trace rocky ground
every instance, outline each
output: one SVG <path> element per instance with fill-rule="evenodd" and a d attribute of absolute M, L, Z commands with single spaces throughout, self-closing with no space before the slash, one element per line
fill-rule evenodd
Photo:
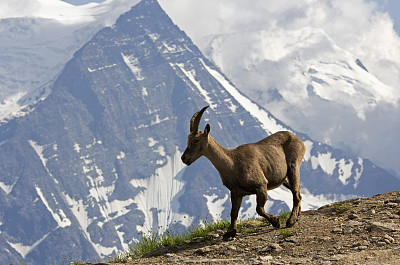
<path fill-rule="evenodd" d="M 258 220 L 252 220 L 242 227 L 235 239 L 228 241 L 222 241 L 223 230 L 210 233 L 211 240 L 196 239 L 191 242 L 159 249 L 138 259 L 128 259 L 118 264 L 156 264 L 160 263 L 181 264 L 333 264 L 400 264 L 400 191 L 377 195 L 370 198 L 353 199 L 328 205 L 316 210 L 302 212 L 299 222 L 291 229 L 275 229 L 266 222 Z"/>

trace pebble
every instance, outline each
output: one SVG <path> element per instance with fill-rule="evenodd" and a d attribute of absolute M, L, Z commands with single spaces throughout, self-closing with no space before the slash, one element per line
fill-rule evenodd
<path fill-rule="evenodd" d="M 348 217 L 350 220 L 358 219 L 360 217 L 358 215 L 354 214 L 349 214 Z"/>
<path fill-rule="evenodd" d="M 372 222 L 370 222 L 369 225 L 368 229 L 372 231 L 379 232 L 387 232 L 400 231 L 400 229 L 399 225 L 392 223 L 373 222 Z"/>
<path fill-rule="evenodd" d="M 392 237 L 386 234 L 384 235 L 385 243 L 387 239 L 389 242 L 390 243 L 395 243 L 395 239 Z"/>
<path fill-rule="evenodd" d="M 275 243 L 270 243 L 268 246 L 260 251 L 258 252 L 261 254 L 267 253 L 270 252 L 281 252 L 283 249 L 279 244 Z"/>
<path fill-rule="evenodd" d="M 378 242 L 377 243 L 376 245 L 378 246 L 378 247 L 386 245 L 386 242 L 380 241 Z"/>
<path fill-rule="evenodd" d="M 228 250 L 236 251 L 237 249 L 235 246 L 231 245 L 230 245 L 225 248 Z"/>
<path fill-rule="evenodd" d="M 368 248 L 369 247 L 364 245 L 362 246 L 357 247 L 358 250 L 364 250 Z"/>

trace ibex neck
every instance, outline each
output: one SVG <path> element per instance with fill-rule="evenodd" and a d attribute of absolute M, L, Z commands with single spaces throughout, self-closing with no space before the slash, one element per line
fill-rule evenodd
<path fill-rule="evenodd" d="M 210 161 L 219 172 L 220 174 L 224 174 L 225 173 L 233 168 L 233 161 L 230 156 L 230 149 L 225 148 L 217 143 L 214 138 L 212 138 L 209 134 L 209 141 L 208 146 L 205 152 L 204 156 L 210 160 Z"/>

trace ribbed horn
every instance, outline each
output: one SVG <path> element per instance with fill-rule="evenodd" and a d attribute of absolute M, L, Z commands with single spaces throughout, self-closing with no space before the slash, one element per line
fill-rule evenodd
<path fill-rule="evenodd" d="M 194 114 L 190 121 L 190 132 L 198 132 L 199 130 L 199 126 L 201 118 L 204 112 L 209 106 L 206 106 L 199 111 Z"/>

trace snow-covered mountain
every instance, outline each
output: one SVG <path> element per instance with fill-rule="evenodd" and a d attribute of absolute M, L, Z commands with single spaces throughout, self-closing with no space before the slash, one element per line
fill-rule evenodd
<path fill-rule="evenodd" d="M 400 127 L 400 86 L 392 86 L 384 84 L 372 74 L 358 57 L 338 46 L 323 29 L 312 27 L 288 28 L 280 27 L 272 27 L 267 29 L 248 31 L 239 31 L 232 33 L 209 36 L 202 49 L 207 57 L 214 62 L 241 91 L 261 105 L 269 110 L 277 117 L 297 130 L 304 132 L 311 137 L 361 156 L 366 157 L 383 167 L 395 171 L 400 175 L 400 166 L 398 162 L 400 143 L 396 141 Z"/>
<path fill-rule="evenodd" d="M 47 97 L 50 91 L 51 85 L 63 68 L 66 62 L 72 57 L 74 52 L 94 36 L 101 28 L 114 24 L 119 15 L 129 10 L 131 6 L 140 0 L 109 0 L 101 4 L 92 3 L 82 6 L 73 6 L 62 1 L 44 0 L 33 0 L 19 4 L 12 3 L 13 8 L 7 8 L 7 3 L 2 3 L 0 13 L 0 123 L 25 114 L 31 110 L 30 105 Z"/>
<path fill-rule="evenodd" d="M 30 113 L 2 124 L 0 128 L 0 242 L 0 260 L 7 263 L 48 264 L 61 263 L 64 258 L 97 260 L 127 248 L 129 243 L 141 232 L 180 229 L 207 217 L 217 218 L 228 216 L 230 209 L 228 190 L 223 186 L 217 172 L 204 157 L 189 167 L 184 166 L 180 157 L 185 148 L 190 119 L 193 113 L 206 105 L 210 105 L 200 126 L 206 121 L 211 125 L 211 134 L 223 146 L 234 147 L 240 144 L 256 141 L 278 130 L 293 130 L 275 118 L 267 111 L 239 92 L 217 67 L 207 60 L 187 36 L 170 19 L 155 0 L 144 0 L 119 17 L 115 24 L 101 30 L 73 55 L 51 86 L 48 96 L 34 105 Z M 368 160 L 353 156 L 316 141 L 298 132 L 308 148 L 301 169 L 302 209 L 311 209 L 336 200 L 357 196 L 366 196 L 391 190 L 400 185 L 397 179 Z M 290 208 L 292 199 L 289 190 L 280 188 L 270 192 L 266 210 L 273 213 Z M 255 215 L 255 204 L 253 196 L 244 200 L 240 214 L 243 218 Z"/>

